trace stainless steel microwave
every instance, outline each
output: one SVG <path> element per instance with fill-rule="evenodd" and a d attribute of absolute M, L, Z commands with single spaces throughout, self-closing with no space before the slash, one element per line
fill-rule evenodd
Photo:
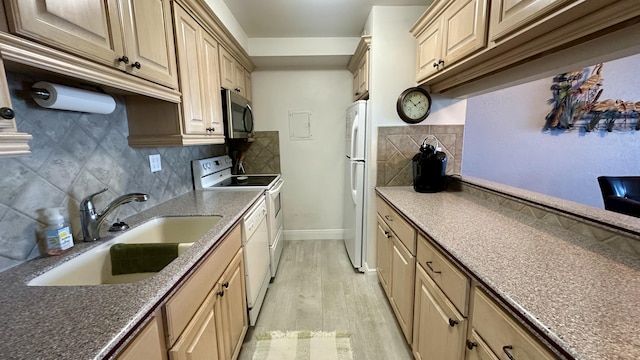
<path fill-rule="evenodd" d="M 251 104 L 251 102 L 232 90 L 224 89 L 222 91 L 222 102 L 223 116 L 225 131 L 225 135 L 227 139 L 245 139 L 248 141 L 254 141 L 254 119 Z"/>

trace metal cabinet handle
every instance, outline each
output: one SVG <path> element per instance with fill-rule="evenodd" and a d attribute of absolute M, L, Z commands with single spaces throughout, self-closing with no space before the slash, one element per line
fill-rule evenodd
<path fill-rule="evenodd" d="M 12 119 L 15 117 L 15 113 L 11 108 L 7 107 L 4 107 L 0 108 L 0 115 L 2 118 L 3 119 Z"/>
<path fill-rule="evenodd" d="M 224 283 L 221 285 L 225 288 L 229 288 L 229 282 L 228 281 Z"/>
<path fill-rule="evenodd" d="M 391 238 L 392 236 L 390 232 L 388 231 L 384 231 L 384 234 L 386 238 Z"/>
<path fill-rule="evenodd" d="M 426 265 L 433 273 L 440 274 L 441 272 L 442 271 L 438 271 L 434 270 L 432 266 L 431 267 L 432 261 L 428 261 L 427 260 Z"/>
<path fill-rule="evenodd" d="M 459 322 L 453 319 L 449 318 L 449 320 L 448 321 L 450 326 L 453 327 L 459 323 Z"/>
<path fill-rule="evenodd" d="M 438 63 L 434 62 L 433 65 L 434 68 L 438 68 L 439 67 Z"/>
<path fill-rule="evenodd" d="M 135 62 L 131 65 L 131 66 L 137 69 L 140 69 L 141 67 L 141 63 L 137 61 Z"/>
<path fill-rule="evenodd" d="M 220 297 L 223 297 L 224 295 L 224 290 L 222 290 L 216 293 L 216 295 Z"/>
<path fill-rule="evenodd" d="M 476 342 L 472 342 L 468 340 L 466 340 L 466 345 L 469 350 L 471 350 L 478 345 Z"/>
<path fill-rule="evenodd" d="M 505 345 L 507 346 L 503 346 L 503 348 L 502 348 L 504 352 L 510 360 L 516 360 L 514 356 L 507 351 L 512 349 L 514 348 L 510 345 Z"/>
<path fill-rule="evenodd" d="M 440 59 L 438 62 L 438 65 L 440 65 L 444 66 L 444 60 Z"/>
<path fill-rule="evenodd" d="M 124 64 L 128 64 L 129 62 L 129 58 L 126 56 L 124 55 L 117 59 L 119 62 L 123 62 Z"/>
<path fill-rule="evenodd" d="M 389 221 L 393 221 L 393 218 L 388 215 L 385 215 L 385 219 Z"/>

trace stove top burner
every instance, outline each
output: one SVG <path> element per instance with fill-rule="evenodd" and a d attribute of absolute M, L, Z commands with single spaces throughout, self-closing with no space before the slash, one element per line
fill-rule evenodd
<path fill-rule="evenodd" d="M 271 184 L 277 177 L 276 175 L 240 175 L 238 176 L 233 176 L 229 178 L 223 180 L 215 184 L 211 185 L 211 187 L 232 187 L 255 186 L 267 186 Z"/>

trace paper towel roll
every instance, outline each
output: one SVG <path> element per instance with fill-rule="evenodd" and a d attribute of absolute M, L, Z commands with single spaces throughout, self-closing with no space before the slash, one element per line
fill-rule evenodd
<path fill-rule="evenodd" d="M 75 111 L 92 113 L 107 114 L 113 112 L 116 106 L 115 101 L 110 95 L 79 89 L 57 84 L 53 84 L 48 82 L 37 82 L 31 87 L 35 89 L 44 89 L 49 93 L 49 97 L 44 99 L 34 96 L 34 99 L 38 105 L 48 108 Z"/>

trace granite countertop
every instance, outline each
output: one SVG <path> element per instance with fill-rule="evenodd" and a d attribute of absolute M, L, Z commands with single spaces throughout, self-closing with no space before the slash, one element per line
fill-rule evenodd
<path fill-rule="evenodd" d="M 640 338 L 637 327 L 640 322 L 640 259 L 612 248 L 607 245 L 490 202 L 465 192 L 417 193 L 410 187 L 383 187 L 375 190 L 418 228 L 429 236 L 468 272 L 496 293 L 539 331 L 576 359 L 583 360 L 628 359 L 640 359 Z M 564 209 L 581 208 L 578 205 L 555 199 L 553 205 Z M 544 196 L 538 197 L 528 191 L 527 196 L 541 204 L 547 200 Z M 592 209 L 596 218 L 608 218 L 604 210 Z M 495 183 L 481 182 L 483 186 L 496 187 Z"/>
<path fill-rule="evenodd" d="M 176 287 L 192 268 L 232 227 L 259 197 L 263 191 L 195 191 L 180 196 L 126 219 L 132 228 L 148 220 L 161 216 L 192 215 L 221 215 L 222 219 L 188 250 L 155 275 L 147 279 L 127 284 L 87 286 L 26 286 L 30 280 L 52 268 L 104 242 L 108 237 L 93 243 L 78 243 L 70 253 L 55 257 L 43 257 L 27 262 L 0 274 L 0 301 L 2 305 L 0 309 L 0 359 L 100 359 L 109 357 L 130 332 L 175 291 Z"/>

